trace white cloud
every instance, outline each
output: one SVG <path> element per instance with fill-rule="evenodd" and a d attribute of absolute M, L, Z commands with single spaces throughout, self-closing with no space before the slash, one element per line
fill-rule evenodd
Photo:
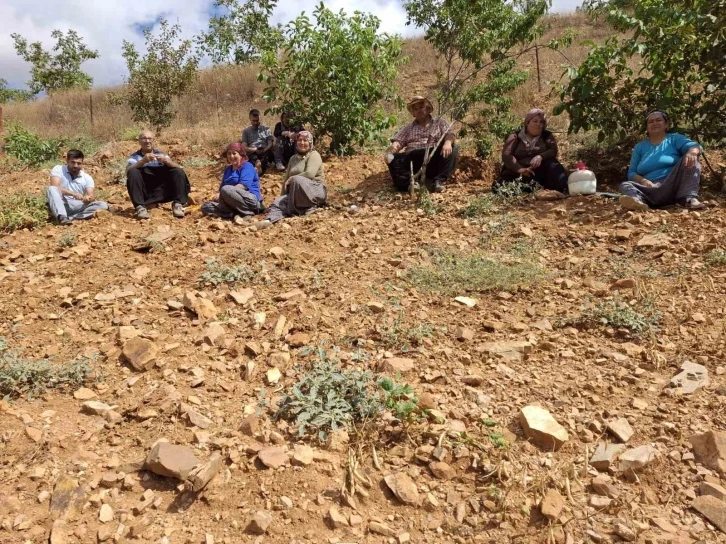
<path fill-rule="evenodd" d="M 143 46 L 143 39 L 137 31 L 138 25 L 147 24 L 161 16 L 181 25 L 185 38 L 195 35 L 207 28 L 208 12 L 213 0 L 156 0 L 152 2 L 133 3 L 119 0 L 91 1 L 71 0 L 0 0 L 0 19 L 3 29 L 0 39 L 0 77 L 8 80 L 13 87 L 23 87 L 29 78 L 29 66 L 15 52 L 10 34 L 19 33 L 31 42 L 41 41 L 47 49 L 53 45 L 49 34 L 55 29 L 75 29 L 88 46 L 99 51 L 100 58 L 83 63 L 83 69 L 93 77 L 95 86 L 120 84 L 127 72 L 121 53 L 121 46 L 124 39 Z M 372 12 L 382 20 L 382 31 L 410 35 L 416 31 L 405 25 L 406 19 L 400 0 L 329 0 L 325 5 L 336 11 L 343 9 L 351 14 L 355 10 Z M 275 22 L 285 22 L 295 17 L 303 10 L 310 15 L 320 0 L 281 0 L 274 14 Z M 569 11 L 579 4 L 578 0 L 555 0 L 554 11 Z"/>

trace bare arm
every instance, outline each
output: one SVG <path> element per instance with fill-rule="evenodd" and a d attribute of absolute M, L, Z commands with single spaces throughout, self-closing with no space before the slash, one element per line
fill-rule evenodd
<path fill-rule="evenodd" d="M 51 186 L 59 188 L 61 194 L 67 196 L 71 196 L 77 199 L 82 200 L 84 195 L 81 194 L 62 187 L 60 178 L 56 176 L 50 176 L 50 184 Z"/>
<path fill-rule="evenodd" d="M 403 148 L 402 144 L 398 141 L 393 141 L 389 147 L 386 151 L 386 154 L 391 153 L 397 153 Z"/>
<path fill-rule="evenodd" d="M 269 136 L 266 141 L 267 142 L 267 146 L 261 151 L 264 153 L 266 153 L 271 150 L 274 144 L 275 140 L 274 136 Z"/>

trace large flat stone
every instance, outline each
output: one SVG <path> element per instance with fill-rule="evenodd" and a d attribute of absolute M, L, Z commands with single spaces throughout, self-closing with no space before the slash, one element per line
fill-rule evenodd
<path fill-rule="evenodd" d="M 520 422 L 526 435 L 534 444 L 543 449 L 550 451 L 557 451 L 563 444 L 569 440 L 569 436 L 567 432 L 554 418 L 547 410 L 538 406 L 530 405 L 521 409 L 520 414 Z"/>
<path fill-rule="evenodd" d="M 163 476 L 181 479 L 185 479 L 194 467 L 200 463 L 191 449 L 185 446 L 171 444 L 164 442 L 159 442 L 152 448 L 147 456 L 146 463 L 146 468 L 156 474 Z"/>
<path fill-rule="evenodd" d="M 723 532 L 726 533 L 726 503 L 712 496 L 700 496 L 695 499 L 691 506 L 705 517 L 716 527 Z"/>
<path fill-rule="evenodd" d="M 726 432 L 720 432 L 708 431 L 708 432 L 691 436 L 689 440 L 693 447 L 693 451 L 696 461 L 707 467 L 720 472 L 726 474 Z"/>

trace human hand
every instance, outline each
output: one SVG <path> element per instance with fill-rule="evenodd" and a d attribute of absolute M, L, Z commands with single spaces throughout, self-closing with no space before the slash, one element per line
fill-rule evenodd
<path fill-rule="evenodd" d="M 655 184 L 651 181 L 645 178 L 643 178 L 641 182 L 641 185 L 643 185 L 647 187 L 655 187 Z"/>
<path fill-rule="evenodd" d="M 216 193 L 212 198 L 212 201 L 217 202 L 219 201 L 220 193 Z"/>
<path fill-rule="evenodd" d="M 167 155 L 161 154 L 157 154 L 159 155 L 155 155 L 156 160 L 162 164 L 167 165 L 169 161 L 169 157 Z"/>
<path fill-rule="evenodd" d="M 73 197 L 78 200 L 85 201 L 85 197 L 82 193 L 74 192 L 76 193 L 72 193 Z"/>
<path fill-rule="evenodd" d="M 540 155 L 536 155 L 538 156 L 533 157 L 530 162 L 530 169 L 533 169 L 532 170 L 537 168 L 541 165 L 542 161 L 542 157 Z"/>
<path fill-rule="evenodd" d="M 145 154 L 142 160 L 143 160 L 144 164 L 157 160 L 157 156 L 153 153 L 149 153 Z"/>
<path fill-rule="evenodd" d="M 698 161 L 698 154 L 696 153 L 690 153 L 690 152 L 685 155 L 684 160 L 684 165 L 687 167 L 691 167 L 695 165 Z"/>
<path fill-rule="evenodd" d="M 93 201 L 93 197 L 89 195 L 82 195 L 82 199 L 84 203 L 89 203 Z"/>
<path fill-rule="evenodd" d="M 449 141 L 445 141 L 443 145 L 441 154 L 443 158 L 447 158 L 451 155 L 452 151 L 452 143 Z"/>
<path fill-rule="evenodd" d="M 394 155 L 393 153 L 388 152 L 384 154 L 384 160 L 386 164 L 390 164 L 393 161 Z"/>
<path fill-rule="evenodd" d="M 518 172 L 521 175 L 525 177 L 533 177 L 534 175 L 534 171 L 530 168 L 520 168 Z"/>

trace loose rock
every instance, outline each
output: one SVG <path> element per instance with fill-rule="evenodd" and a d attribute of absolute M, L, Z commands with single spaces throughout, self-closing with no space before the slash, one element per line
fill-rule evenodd
<path fill-rule="evenodd" d="M 148 370 L 157 357 L 158 349 L 154 343 L 147 339 L 139 337 L 134 337 L 126 342 L 123 347 L 122 353 L 126 361 L 135 369 L 139 371 L 143 371 Z"/>
<path fill-rule="evenodd" d="M 394 494 L 398 500 L 405 504 L 418 505 L 420 504 L 420 496 L 417 487 L 411 478 L 406 473 L 400 472 L 387 475 L 384 479 L 385 483 Z"/>
<path fill-rule="evenodd" d="M 147 456 L 145 465 L 147 469 L 159 475 L 181 479 L 185 479 L 194 467 L 199 464 L 199 460 L 195 456 L 192 450 L 185 446 L 170 444 L 166 442 L 159 442 L 152 448 Z"/>
<path fill-rule="evenodd" d="M 567 432 L 552 416 L 547 410 L 538 406 L 530 405 L 521 409 L 520 414 L 520 422 L 527 436 L 534 444 L 543 449 L 551 451 L 557 451 L 563 444 L 569 440 L 569 436 Z"/>
<path fill-rule="evenodd" d="M 726 432 L 718 432 L 710 431 L 705 433 L 690 436 L 689 441 L 693 447 L 693 451 L 696 461 L 707 467 L 720 472 L 726 475 Z"/>

